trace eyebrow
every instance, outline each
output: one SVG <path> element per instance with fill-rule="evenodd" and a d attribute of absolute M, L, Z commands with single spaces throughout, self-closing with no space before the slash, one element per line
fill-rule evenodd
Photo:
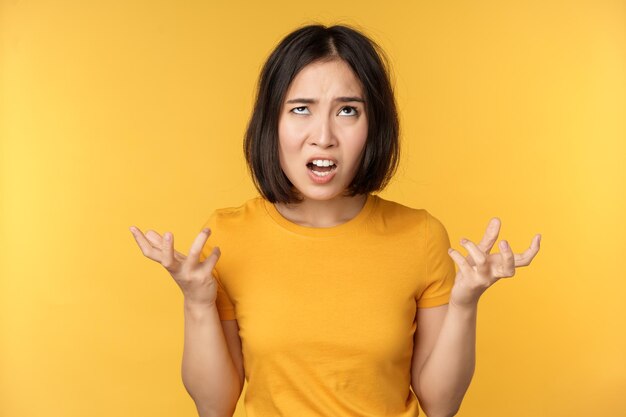
<path fill-rule="evenodd" d="M 286 103 L 296 103 L 315 104 L 319 101 L 318 100 L 309 98 L 294 98 L 296 99 L 291 99 L 286 101 Z M 333 100 L 335 102 L 358 102 L 365 103 L 365 102 L 362 98 L 358 97 L 338 97 Z"/>

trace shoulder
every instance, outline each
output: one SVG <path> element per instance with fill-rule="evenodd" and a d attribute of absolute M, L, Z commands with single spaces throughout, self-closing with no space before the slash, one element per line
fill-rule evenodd
<path fill-rule="evenodd" d="M 374 220 L 382 226 L 393 231 L 424 230 L 428 213 L 424 208 L 415 208 L 390 200 L 385 199 L 379 196 L 375 196 Z"/>
<path fill-rule="evenodd" d="M 390 200 L 385 199 L 376 195 L 376 206 L 374 220 L 378 223 L 384 223 L 386 229 L 416 233 L 423 236 L 439 236 L 446 233 L 443 223 L 435 216 L 425 208 L 415 208 Z"/>
<path fill-rule="evenodd" d="M 389 216 L 423 216 L 426 209 L 418 208 L 413 208 L 395 201 L 385 199 L 381 197 L 376 195 L 375 197 L 377 206 L 379 210 L 383 213 Z"/>
<path fill-rule="evenodd" d="M 258 196 L 250 199 L 238 206 L 218 208 L 213 211 L 209 216 L 203 227 L 209 227 L 211 230 L 237 227 L 239 225 L 243 225 L 248 224 L 266 213 L 264 205 L 264 201 L 262 197 Z"/>

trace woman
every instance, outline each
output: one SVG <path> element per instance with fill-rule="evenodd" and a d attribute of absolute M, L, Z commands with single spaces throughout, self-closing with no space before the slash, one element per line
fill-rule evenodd
<path fill-rule="evenodd" d="M 418 400 L 428 417 L 451 416 L 457 412 L 474 372 L 477 303 L 482 293 L 499 278 L 514 276 L 515 267 L 528 265 L 539 250 L 539 234 L 525 253 L 514 255 L 504 240 L 500 242 L 500 253 L 489 254 L 499 234 L 500 219 L 492 219 L 480 244 L 465 240 L 460 243 L 469 253 L 467 258 L 451 248 L 445 226 L 425 209 L 413 209 L 372 194 L 385 188 L 399 161 L 398 118 L 383 51 L 362 33 L 345 26 L 308 25 L 290 33 L 276 47 L 262 69 L 255 108 L 246 133 L 244 149 L 251 175 L 260 195 L 237 207 L 215 210 L 192 245 L 188 257 L 174 250 L 172 233 L 141 232 L 131 228 L 144 255 L 162 264 L 181 287 L 185 302 L 185 336 L 182 370 L 183 382 L 202 416 L 232 416 L 246 379 L 249 384 L 244 402 L 248 416 L 418 416 Z"/>

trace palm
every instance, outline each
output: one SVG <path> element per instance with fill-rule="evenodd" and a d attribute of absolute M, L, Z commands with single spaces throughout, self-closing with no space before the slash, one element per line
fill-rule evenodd
<path fill-rule="evenodd" d="M 152 259 L 160 262 L 162 258 L 163 237 L 156 232 L 152 230 L 148 230 L 145 234 L 146 238 L 156 251 L 159 257 L 158 259 Z M 174 250 L 173 255 L 174 255 L 174 259 L 182 264 L 186 260 L 187 256 L 184 254 Z"/>
<path fill-rule="evenodd" d="M 500 242 L 500 253 L 489 253 L 497 240 L 500 228 L 500 219 L 496 217 L 491 219 L 481 242 L 477 245 L 466 239 L 461 239 L 461 245 L 468 250 L 469 254 L 464 257 L 456 250 L 450 249 L 450 255 L 459 267 L 451 296 L 451 303 L 460 304 L 476 303 L 482 293 L 499 279 L 514 276 L 516 267 L 529 265 L 538 252 L 541 236 L 538 234 L 534 237 L 530 247 L 524 252 L 520 254 L 514 254 L 505 239 Z"/>

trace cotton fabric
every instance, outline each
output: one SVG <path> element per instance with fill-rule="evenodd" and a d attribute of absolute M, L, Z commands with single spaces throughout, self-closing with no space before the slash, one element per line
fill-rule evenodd
<path fill-rule="evenodd" d="M 212 231 L 200 259 L 205 260 L 214 246 L 219 246 L 222 254 L 212 273 L 218 283 L 217 308 L 221 320 L 237 320 L 241 339 L 247 388 L 244 404 L 248 417 L 296 416 L 301 417 L 382 417 L 413 417 L 419 414 L 417 398 L 410 388 L 416 309 L 442 305 L 448 302 L 455 275 L 455 266 L 447 251 L 450 246 L 448 234 L 442 223 L 425 209 L 415 209 L 370 194 L 358 215 L 346 223 L 330 228 L 315 228 L 298 225 L 284 218 L 272 204 L 260 197 L 252 198 L 240 206 L 215 210 L 203 226 Z"/>

